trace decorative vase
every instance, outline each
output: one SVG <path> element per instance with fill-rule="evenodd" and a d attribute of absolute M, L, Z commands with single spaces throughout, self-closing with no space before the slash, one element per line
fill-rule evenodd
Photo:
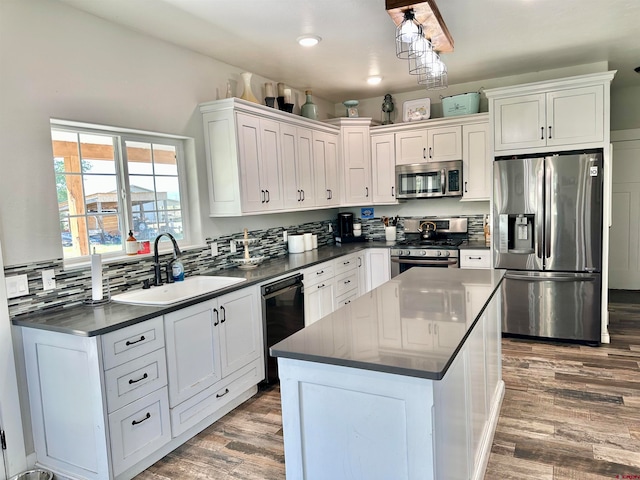
<path fill-rule="evenodd" d="M 248 72 L 242 72 L 241 76 L 244 86 L 244 92 L 240 98 L 254 103 L 259 103 L 258 99 L 254 95 L 251 90 L 251 81 L 252 73 Z"/>
<path fill-rule="evenodd" d="M 307 118 L 317 120 L 318 116 L 317 107 L 312 100 L 312 91 L 310 90 L 305 91 L 306 99 L 306 103 L 302 105 L 301 110 L 301 115 Z"/>

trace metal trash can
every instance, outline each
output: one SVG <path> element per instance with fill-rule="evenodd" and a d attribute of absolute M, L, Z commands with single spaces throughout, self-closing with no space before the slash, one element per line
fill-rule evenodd
<path fill-rule="evenodd" d="M 32 469 L 34 470 L 29 470 L 21 473 L 11 478 L 10 480 L 53 480 L 53 473 L 49 471 L 41 469 Z"/>

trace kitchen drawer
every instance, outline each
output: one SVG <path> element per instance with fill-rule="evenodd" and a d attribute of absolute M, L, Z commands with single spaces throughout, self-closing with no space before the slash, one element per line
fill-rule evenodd
<path fill-rule="evenodd" d="M 175 437 L 180 435 L 232 401 L 248 389 L 260 382 L 264 377 L 264 366 L 261 358 L 249 364 L 206 389 L 171 409 L 171 423 L 172 435 Z"/>
<path fill-rule="evenodd" d="M 336 298 L 336 310 L 344 306 L 349 304 L 353 301 L 358 297 L 358 290 L 352 290 Z"/>
<path fill-rule="evenodd" d="M 460 268 L 472 268 L 491 269 L 491 255 L 489 249 L 484 250 L 480 249 L 476 250 L 469 250 L 465 249 L 459 251 L 460 255 Z"/>
<path fill-rule="evenodd" d="M 352 270 L 358 268 L 358 254 L 351 254 L 340 257 L 334 260 L 334 273 L 336 276 L 344 272 Z"/>
<path fill-rule="evenodd" d="M 165 349 L 161 348 L 153 352 L 108 370 L 105 373 L 105 383 L 108 412 L 110 413 L 162 387 L 167 385 L 167 373 Z"/>
<path fill-rule="evenodd" d="M 111 441 L 111 452 L 114 476 L 118 475 L 157 450 L 170 441 L 171 436 L 167 387 L 164 387 L 124 407 L 109 415 L 109 425 Z"/>
<path fill-rule="evenodd" d="M 335 276 L 335 297 L 337 298 L 355 289 L 357 295 L 358 283 L 358 271 L 354 268 L 352 271 L 348 271 L 339 275 Z"/>
<path fill-rule="evenodd" d="M 334 276 L 334 271 L 333 262 L 324 262 L 326 263 L 319 264 L 304 270 L 303 274 L 304 278 L 303 282 L 304 282 L 305 287 L 311 286 L 319 283 L 323 281 L 331 280 Z"/>
<path fill-rule="evenodd" d="M 106 334 L 102 336 L 103 363 L 105 370 L 112 368 L 149 353 L 158 349 L 164 347 L 164 341 L 163 320 L 161 316 L 156 318 L 135 324 Z"/>

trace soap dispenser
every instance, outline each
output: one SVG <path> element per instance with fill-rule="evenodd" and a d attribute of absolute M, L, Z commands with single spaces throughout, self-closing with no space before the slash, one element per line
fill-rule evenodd
<path fill-rule="evenodd" d="M 172 263 L 172 277 L 174 282 L 183 281 L 184 281 L 184 267 L 183 265 L 177 257 L 175 253 L 174 254 L 174 259 Z"/>

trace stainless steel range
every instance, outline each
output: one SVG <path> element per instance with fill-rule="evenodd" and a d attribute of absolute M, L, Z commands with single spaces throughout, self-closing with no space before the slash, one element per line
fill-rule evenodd
<path fill-rule="evenodd" d="M 459 268 L 459 252 L 458 248 L 467 238 L 467 218 L 426 218 L 422 220 L 407 219 L 404 223 L 405 240 L 397 243 L 396 248 L 391 248 L 391 276 L 393 277 L 413 267 L 449 268 Z"/>

